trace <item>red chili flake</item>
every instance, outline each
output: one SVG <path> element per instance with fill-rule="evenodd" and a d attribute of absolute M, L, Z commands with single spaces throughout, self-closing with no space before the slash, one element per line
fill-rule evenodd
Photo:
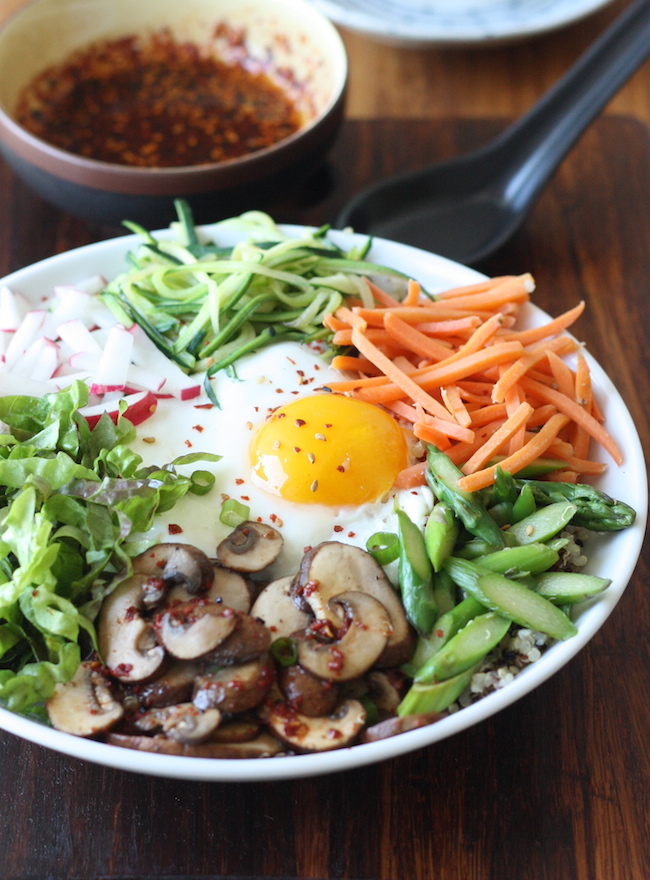
<path fill-rule="evenodd" d="M 325 423 L 324 426 L 326 428 L 330 428 L 332 427 L 332 423 Z"/>
<path fill-rule="evenodd" d="M 339 675 L 342 671 L 345 659 L 343 654 L 337 647 L 331 647 L 330 650 L 331 659 L 328 661 L 327 666 L 334 674 Z"/>
<path fill-rule="evenodd" d="M 171 535 L 181 534 L 183 532 L 183 528 L 179 525 L 174 523 L 168 525 L 168 533 Z"/>
<path fill-rule="evenodd" d="M 126 611 L 123 619 L 127 622 L 131 621 L 137 618 L 139 615 L 138 609 L 134 606 L 130 606 Z"/>
<path fill-rule="evenodd" d="M 191 441 L 187 440 L 184 441 L 186 447 L 188 448 L 192 448 L 192 445 Z"/>
<path fill-rule="evenodd" d="M 348 538 L 353 538 L 355 537 L 355 533 L 352 531 L 348 532 Z"/>
<path fill-rule="evenodd" d="M 204 427 L 202 425 L 198 424 L 194 426 L 193 425 L 193 429 L 198 432 L 200 433 L 204 431 Z"/>
<path fill-rule="evenodd" d="M 206 404 L 197 404 L 193 405 L 194 408 L 199 409 L 209 410 L 213 408 L 214 408 L 214 404 L 208 403 L 204 403 Z"/>
<path fill-rule="evenodd" d="M 295 132 L 302 125 L 299 112 L 286 90 L 264 71 L 251 68 L 243 43 L 236 54 L 236 63 L 200 51 L 197 45 L 189 41 L 175 42 L 168 29 L 161 29 L 147 39 L 133 35 L 117 39 L 97 41 L 74 52 L 60 64 L 52 65 L 32 80 L 20 98 L 17 115 L 30 132 L 64 150 L 93 159 L 134 166 L 163 167 L 194 165 L 230 159 L 270 146 Z"/>
<path fill-rule="evenodd" d="M 112 673 L 118 677 L 128 676 L 131 672 L 133 668 L 132 664 L 125 663 L 121 663 L 116 666 L 112 668 Z"/>
<path fill-rule="evenodd" d="M 340 533 L 341 532 L 344 530 L 344 527 L 340 525 L 335 525 L 334 528 L 334 532 Z"/>
<path fill-rule="evenodd" d="M 298 376 L 303 377 L 304 377 L 305 374 L 303 370 L 297 370 L 296 372 Z"/>
<path fill-rule="evenodd" d="M 344 466 L 343 465 L 339 465 L 336 469 L 338 472 L 345 473 L 346 470 Z"/>
<path fill-rule="evenodd" d="M 437 637 L 442 638 L 444 635 L 444 630 L 440 629 L 436 630 L 436 635 Z"/>
<path fill-rule="evenodd" d="M 308 545 L 303 548 L 303 553 L 306 553 L 311 551 L 312 550 L 312 546 L 310 545 Z"/>
<path fill-rule="evenodd" d="M 278 413 L 277 419 L 281 419 L 286 417 L 286 413 Z"/>
<path fill-rule="evenodd" d="M 330 728 L 327 732 L 327 737 L 332 740 L 341 738 L 343 735 L 341 731 L 335 728 Z"/>
<path fill-rule="evenodd" d="M 294 423 L 296 427 L 301 427 L 305 425 L 306 421 L 300 418 L 296 418 Z"/>
<path fill-rule="evenodd" d="M 245 501 L 250 501 L 250 497 L 246 495 L 241 495 L 240 498 Z"/>
<path fill-rule="evenodd" d="M 282 388 L 277 388 L 275 389 L 276 393 L 284 393 Z"/>
<path fill-rule="evenodd" d="M 295 446 L 294 445 L 293 450 L 296 453 L 300 453 L 302 448 Z"/>
<path fill-rule="evenodd" d="M 235 484 L 237 485 L 241 485 L 246 481 L 242 478 L 236 478 L 235 480 Z"/>

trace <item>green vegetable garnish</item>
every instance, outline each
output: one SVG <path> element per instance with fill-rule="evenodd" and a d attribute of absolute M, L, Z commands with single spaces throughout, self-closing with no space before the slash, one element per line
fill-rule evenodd
<path fill-rule="evenodd" d="M 202 471 L 185 477 L 177 473 L 175 466 L 201 460 L 218 460 L 219 456 L 195 453 L 160 467 L 142 467 L 142 458 L 127 447 L 136 435 L 132 423 L 119 414 L 116 425 L 105 413 L 93 428 L 77 410 L 88 402 L 88 388 L 77 381 L 68 389 L 39 399 L 22 396 L 0 397 L 0 419 L 4 424 L 4 434 L 0 436 L 0 700 L 8 709 L 43 716 L 42 704 L 50 697 L 57 682 L 67 681 L 74 675 L 83 653 L 95 646 L 94 619 L 109 581 L 121 569 L 129 570 L 131 556 L 142 549 L 142 535 L 149 530 L 157 514 L 170 509 L 188 492 L 204 492 L 211 484 Z"/>

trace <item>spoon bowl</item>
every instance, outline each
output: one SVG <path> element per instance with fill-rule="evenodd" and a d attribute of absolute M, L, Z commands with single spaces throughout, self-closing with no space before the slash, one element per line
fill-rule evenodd
<path fill-rule="evenodd" d="M 650 0 L 638 0 L 627 8 L 561 79 L 530 111 L 487 146 L 473 153 L 378 182 L 361 191 L 344 206 L 337 219 L 337 225 L 426 249 L 468 265 L 481 261 L 502 246 L 519 228 L 546 183 L 581 134 L 650 54 Z"/>

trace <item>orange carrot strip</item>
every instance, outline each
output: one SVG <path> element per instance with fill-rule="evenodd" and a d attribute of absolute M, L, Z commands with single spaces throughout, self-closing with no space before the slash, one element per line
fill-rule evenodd
<path fill-rule="evenodd" d="M 510 360 L 521 352 L 518 343 L 504 343 L 494 345 L 470 355 L 459 361 L 444 365 L 434 365 L 423 370 L 414 371 L 409 377 L 411 381 L 424 391 L 429 391 L 446 384 L 454 383 L 458 380 L 482 371 L 485 367 Z M 403 389 L 395 382 L 390 381 L 386 384 L 380 384 L 381 380 L 369 378 L 352 385 L 348 382 L 328 382 L 329 389 L 339 391 L 354 390 L 355 396 L 363 400 L 376 403 L 383 403 L 403 396 Z"/>
<path fill-rule="evenodd" d="M 551 404 L 542 404 L 536 407 L 526 426 L 531 429 L 544 424 L 557 412 L 557 408 Z"/>
<path fill-rule="evenodd" d="M 385 408 L 393 412 L 401 418 L 411 423 L 415 423 L 418 420 L 419 414 L 415 407 L 403 400 L 396 400 L 385 403 Z"/>
<path fill-rule="evenodd" d="M 332 361 L 332 367 L 337 370 L 342 371 L 348 371 L 352 372 L 356 371 L 374 376 L 381 375 L 381 371 L 367 359 L 353 356 L 336 355 Z"/>
<path fill-rule="evenodd" d="M 384 323 L 385 330 L 393 340 L 422 357 L 435 361 L 439 361 L 448 358 L 450 354 L 450 349 L 420 332 L 410 325 L 403 321 L 393 312 L 385 314 Z"/>
<path fill-rule="evenodd" d="M 451 362 L 455 360 L 459 360 L 467 355 L 483 349 L 493 338 L 501 326 L 502 317 L 498 314 L 493 316 L 478 327 L 464 344 L 454 353 L 447 358 L 447 362 Z"/>
<path fill-rule="evenodd" d="M 554 319 L 541 326 L 508 334 L 508 339 L 519 341 L 526 345 L 557 334 L 573 324 L 582 313 L 585 307 L 585 302 L 581 301 L 578 305 L 560 315 Z"/>
<path fill-rule="evenodd" d="M 347 329 L 349 325 L 344 321 L 337 317 L 333 314 L 326 314 L 323 319 L 323 323 L 326 328 L 334 332 L 343 330 Z"/>
<path fill-rule="evenodd" d="M 589 367 L 583 354 L 579 352 L 576 358 L 575 387 L 575 401 L 588 412 L 592 411 L 593 394 Z M 576 425 L 572 433 L 572 440 L 576 456 L 580 458 L 586 458 L 588 454 L 590 439 L 586 431 L 581 426 Z"/>
<path fill-rule="evenodd" d="M 467 331 L 473 331 L 481 322 L 479 316 L 469 316 L 463 318 L 425 322 L 415 325 L 416 329 L 425 334 L 437 337 L 444 337 Z"/>
<path fill-rule="evenodd" d="M 505 404 L 491 404 L 474 410 L 470 413 L 471 421 L 471 425 L 475 428 L 489 423 L 499 419 L 506 419 L 507 413 Z"/>
<path fill-rule="evenodd" d="M 562 354 L 571 353 L 565 349 L 565 339 L 572 343 L 569 337 L 559 337 L 546 343 L 544 347 L 540 347 L 526 352 L 507 369 L 499 378 L 492 391 L 492 399 L 494 403 L 503 402 L 509 389 L 515 386 L 519 379 L 539 363 L 543 361 L 548 351 L 555 351 Z"/>
<path fill-rule="evenodd" d="M 449 289 L 436 294 L 438 298 L 448 299 L 469 294 L 483 292 L 512 279 L 517 276 L 495 276 L 481 281 L 471 285 L 461 286 Z"/>
<path fill-rule="evenodd" d="M 420 284 L 416 280 L 410 279 L 407 285 L 407 292 L 402 304 L 405 306 L 415 306 L 419 303 L 421 290 Z"/>
<path fill-rule="evenodd" d="M 348 346 L 352 345 L 352 328 L 348 327 L 334 332 L 333 344 L 341 346 Z M 392 342 L 394 349 L 399 347 L 394 345 L 392 338 L 388 336 L 387 331 L 377 328 L 369 328 L 365 331 L 368 338 L 376 342 Z"/>
<path fill-rule="evenodd" d="M 457 423 L 467 428 L 471 423 L 471 417 L 461 397 L 457 385 L 453 385 L 442 386 L 440 390 L 443 403 Z"/>
<path fill-rule="evenodd" d="M 535 287 L 534 281 L 531 274 L 527 273 L 522 275 L 509 278 L 487 290 L 475 293 L 470 293 L 454 296 L 453 301 L 454 307 L 465 309 L 494 309 L 511 302 L 523 302 L 528 300 Z"/>
<path fill-rule="evenodd" d="M 366 322 L 368 326 L 383 326 L 385 316 L 388 312 L 395 311 L 401 319 L 410 324 L 417 324 L 430 321 L 454 319 L 469 317 L 478 317 L 483 321 L 492 316 L 493 310 L 462 309 L 453 308 L 444 302 L 429 302 L 425 305 L 415 306 L 400 306 L 396 308 L 377 308 L 371 309 L 363 307 L 355 307 L 355 313 Z"/>
<path fill-rule="evenodd" d="M 471 429 L 459 425 L 449 420 L 423 414 L 416 422 L 413 429 L 416 437 L 426 441 L 427 437 L 422 432 L 426 429 L 433 429 L 437 434 L 441 434 L 448 438 L 463 442 L 473 442 L 476 433 Z"/>
<path fill-rule="evenodd" d="M 378 367 L 389 379 L 392 385 L 397 388 L 397 392 L 393 397 L 386 397 L 387 400 L 399 398 L 405 394 L 415 402 L 422 406 L 424 410 L 446 421 L 448 414 L 444 407 L 429 394 L 420 387 L 412 378 L 395 367 L 394 363 L 375 346 L 359 329 L 353 328 L 353 343 L 362 356 L 366 357 Z M 387 386 L 381 386 L 373 391 L 382 391 Z"/>
<path fill-rule="evenodd" d="M 461 467 L 464 474 L 474 473 L 480 469 L 495 455 L 499 452 L 502 448 L 517 432 L 521 427 L 525 426 L 527 420 L 533 411 L 533 407 L 523 400 L 512 415 L 508 417 L 504 423 L 476 453 Z"/>
<path fill-rule="evenodd" d="M 400 307 L 400 302 L 382 289 L 373 282 L 366 278 L 367 282 L 375 301 L 386 307 Z"/>
<path fill-rule="evenodd" d="M 570 421 L 570 417 L 562 413 L 558 413 L 550 419 L 546 425 L 517 452 L 503 459 L 500 463 L 464 476 L 458 480 L 458 487 L 464 491 L 473 492 L 492 484 L 496 476 L 497 467 L 515 474 L 524 467 L 530 464 L 543 454 L 562 428 Z"/>
<path fill-rule="evenodd" d="M 574 401 L 558 391 L 539 382 L 529 377 L 524 377 L 520 383 L 526 392 L 531 394 L 545 403 L 553 403 L 560 413 L 564 413 L 581 426 L 607 451 L 617 464 L 622 464 L 622 455 L 617 445 L 611 436 L 597 419 L 587 412 Z"/>
<path fill-rule="evenodd" d="M 573 373 L 565 362 L 552 351 L 548 349 L 547 354 L 548 362 L 555 380 L 558 390 L 571 399 L 575 399 L 575 378 Z"/>
<path fill-rule="evenodd" d="M 476 432 L 474 443 L 456 443 L 450 449 L 446 451 L 449 458 L 459 467 L 467 461 L 477 450 L 481 448 L 488 438 L 497 431 L 502 424 L 504 420 L 499 420 L 480 427 Z"/>
<path fill-rule="evenodd" d="M 505 404 L 508 418 L 514 416 L 520 406 L 524 401 L 524 396 L 517 385 L 507 393 Z M 527 420 L 526 423 L 522 423 L 519 428 L 511 436 L 508 443 L 508 454 L 512 454 L 524 444 Z M 531 406 L 531 415 L 534 410 L 531 404 L 527 404 Z"/>
<path fill-rule="evenodd" d="M 425 476 L 426 462 L 422 461 L 403 469 L 398 475 L 393 486 L 398 489 L 406 489 L 413 488 L 426 484 Z"/>
<path fill-rule="evenodd" d="M 451 444 L 446 434 L 436 429 L 435 427 L 421 423 L 417 423 L 413 426 L 414 434 L 417 438 L 434 445 L 439 449 L 443 451 L 447 450 Z"/>
<path fill-rule="evenodd" d="M 581 474 L 594 475 L 599 475 L 605 472 L 607 466 L 605 463 L 581 458 L 574 455 L 564 457 L 564 459 L 569 468 Z"/>

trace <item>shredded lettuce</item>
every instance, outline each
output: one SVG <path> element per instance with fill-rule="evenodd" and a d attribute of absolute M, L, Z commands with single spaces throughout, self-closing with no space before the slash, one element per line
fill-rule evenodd
<path fill-rule="evenodd" d="M 196 452 L 159 467 L 143 467 L 142 458 L 127 446 L 135 436 L 134 426 L 120 413 L 115 424 L 105 413 L 93 428 L 77 410 L 88 402 L 88 387 L 77 381 L 67 389 L 40 399 L 22 396 L 0 397 L 0 636 L 0 703 L 13 711 L 43 716 L 43 703 L 50 697 L 57 682 L 65 682 L 74 675 L 83 654 L 95 648 L 94 620 L 108 585 L 119 571 L 130 571 L 130 537 L 148 530 L 157 514 L 169 509 L 188 492 L 200 494 L 209 489 L 203 471 L 187 476 L 177 473 L 176 466 L 202 460 L 219 460 L 219 456 Z"/>

